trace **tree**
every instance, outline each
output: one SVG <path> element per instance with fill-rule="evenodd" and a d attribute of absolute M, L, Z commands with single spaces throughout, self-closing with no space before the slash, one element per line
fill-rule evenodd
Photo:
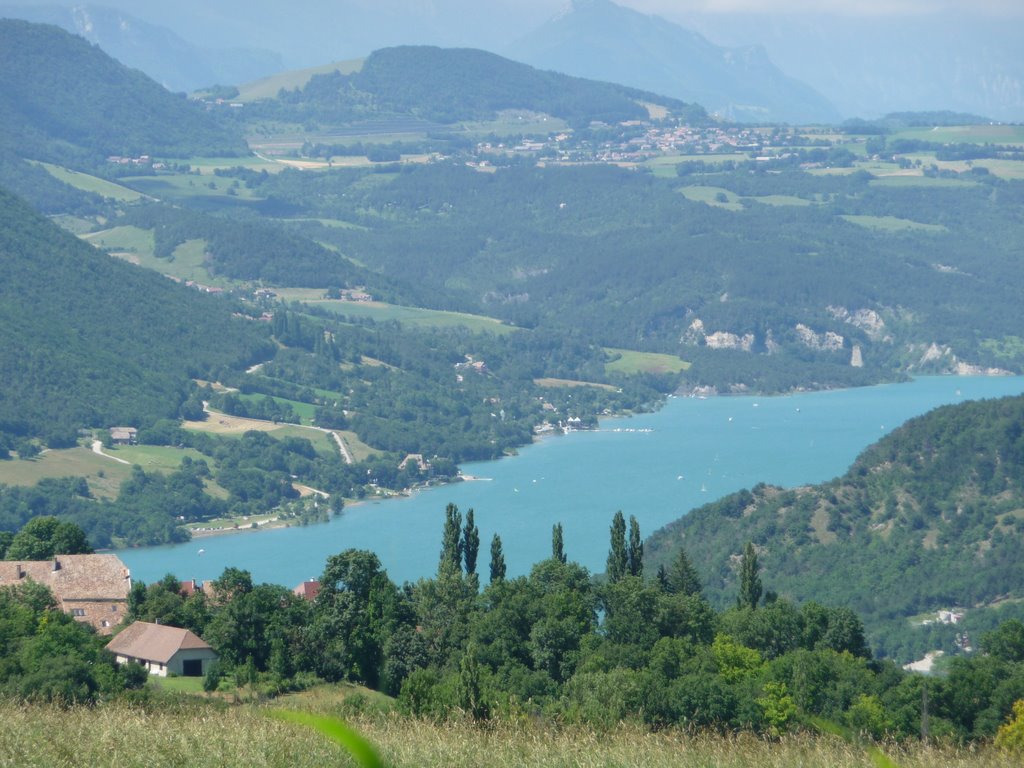
<path fill-rule="evenodd" d="M 475 574 L 480 542 L 479 534 L 479 530 L 474 522 L 474 511 L 471 507 L 467 512 L 465 525 L 463 532 L 462 547 L 466 573 L 469 575 Z"/>
<path fill-rule="evenodd" d="M 61 554 L 89 554 L 93 552 L 81 528 L 73 523 L 63 521 L 51 516 L 43 516 L 30 519 L 13 538 L 7 548 L 6 559 L 32 561 L 47 560 Z"/>
<path fill-rule="evenodd" d="M 668 589 L 670 593 L 682 595 L 700 595 L 702 586 L 696 571 L 684 550 L 680 549 L 676 557 L 666 575 Z"/>
<path fill-rule="evenodd" d="M 490 581 L 493 583 L 504 581 L 506 573 L 506 566 L 503 554 L 502 543 L 499 536 L 496 532 L 493 536 L 490 548 Z"/>
<path fill-rule="evenodd" d="M 630 575 L 634 576 L 641 577 L 643 572 L 643 552 L 644 546 L 641 536 L 638 522 L 635 517 L 631 515 L 629 523 L 629 538 L 627 555 L 628 571 Z"/>
<path fill-rule="evenodd" d="M 740 568 L 740 581 L 739 594 L 737 598 L 737 607 L 755 609 L 759 603 L 763 590 L 759 573 L 759 569 L 756 551 L 752 543 L 748 541 L 741 559 Z"/>
<path fill-rule="evenodd" d="M 461 515 L 455 504 L 450 503 L 446 506 L 445 515 L 445 521 L 443 529 L 442 544 L 439 566 L 439 574 L 449 570 L 461 571 L 462 555 L 461 528 Z"/>
<path fill-rule="evenodd" d="M 563 527 L 561 522 L 553 526 L 552 537 L 552 558 L 562 563 L 566 563 L 567 559 L 564 551 L 563 532 Z"/>
<path fill-rule="evenodd" d="M 628 557 L 625 540 L 625 520 L 621 511 L 616 511 L 610 530 L 610 549 L 607 561 L 606 570 L 609 582 L 616 583 L 626 576 L 628 568 Z"/>

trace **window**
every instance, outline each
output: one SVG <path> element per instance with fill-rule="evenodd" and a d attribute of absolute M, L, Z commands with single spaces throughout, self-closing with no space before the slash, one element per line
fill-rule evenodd
<path fill-rule="evenodd" d="M 73 616 L 78 617 L 84 617 L 86 614 L 84 609 L 80 608 L 74 608 L 71 612 Z"/>
<path fill-rule="evenodd" d="M 111 611 L 113 612 L 117 612 L 118 608 L 118 606 L 116 605 L 112 605 L 111 607 Z"/>

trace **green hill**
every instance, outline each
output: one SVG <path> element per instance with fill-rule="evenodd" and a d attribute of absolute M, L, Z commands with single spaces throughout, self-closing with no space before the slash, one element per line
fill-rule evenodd
<path fill-rule="evenodd" d="M 262 111 L 273 109 L 296 116 L 345 122 L 385 115 L 408 115 L 442 124 L 493 118 L 501 110 L 525 110 L 559 117 L 574 125 L 585 125 L 592 121 L 618 122 L 649 117 L 641 102 L 658 104 L 677 114 L 689 114 L 694 121 L 707 118 L 702 108 L 641 90 L 539 70 L 484 51 L 472 49 L 445 49 L 428 46 L 402 46 L 378 50 L 371 54 L 359 69 L 348 75 L 339 70 L 313 75 L 302 88 L 282 91 L 275 102 L 263 105 Z"/>
<path fill-rule="evenodd" d="M 681 545 L 701 572 L 709 597 L 721 606 L 733 600 L 738 586 L 734 560 L 748 540 L 757 548 L 764 586 L 788 597 L 850 607 L 861 615 L 879 651 L 902 658 L 951 640 L 960 627 L 915 630 L 908 621 L 911 617 L 957 607 L 970 610 L 998 604 L 1012 605 L 1024 598 L 1024 428 L 1024 396 L 944 407 L 911 421 L 863 452 L 845 475 L 822 485 L 788 490 L 761 485 L 700 508 L 651 536 L 648 551 L 655 562 L 667 562 Z"/>
<path fill-rule="evenodd" d="M 49 444 L 73 443 L 77 428 L 119 423 L 140 426 L 177 413 L 190 377 L 209 374 L 225 366 L 241 366 L 272 355 L 265 329 L 252 322 L 233 317 L 228 303 L 185 288 L 155 274 L 104 255 L 35 213 L 16 197 L 0 190 L 0 325 L 4 330 L 4 342 L 0 347 L 0 433 L 44 437 Z"/>
<path fill-rule="evenodd" d="M 65 164 L 91 164 L 111 155 L 176 157 L 247 154 L 247 147 L 239 134 L 216 123 L 202 108 L 167 90 L 137 70 L 127 68 L 85 40 L 52 26 L 3 18 L 0 23 L 0 120 L 0 146 L 22 157 L 56 161 Z"/>

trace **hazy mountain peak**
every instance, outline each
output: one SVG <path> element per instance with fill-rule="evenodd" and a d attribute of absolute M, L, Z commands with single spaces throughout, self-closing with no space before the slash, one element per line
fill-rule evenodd
<path fill-rule="evenodd" d="M 506 54 L 539 67 L 593 79 L 617 82 L 704 105 L 708 110 L 736 120 L 807 122 L 836 120 L 839 114 L 825 98 L 805 84 L 787 76 L 776 67 L 762 47 L 725 48 L 712 43 L 702 35 L 660 18 L 617 5 L 609 0 L 572 0 L 567 12 L 553 18 L 511 46 Z"/>

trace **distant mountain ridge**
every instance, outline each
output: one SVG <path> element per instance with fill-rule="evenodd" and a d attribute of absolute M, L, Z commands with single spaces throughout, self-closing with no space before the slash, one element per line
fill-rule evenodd
<path fill-rule="evenodd" d="M 301 119 L 314 114 L 339 122 L 378 116 L 382 114 L 408 115 L 446 125 L 465 120 L 487 120 L 504 110 L 525 110 L 559 117 L 575 125 L 586 125 L 592 121 L 616 122 L 649 118 L 645 103 L 653 103 L 697 121 L 707 119 L 702 107 L 673 98 L 625 86 L 545 71 L 479 49 L 424 46 L 400 46 L 376 50 L 350 75 L 338 71 L 313 75 L 302 88 L 280 93 L 278 103 L 297 110 L 293 116 Z"/>
<path fill-rule="evenodd" d="M 713 44 L 699 34 L 659 18 L 624 8 L 606 0 L 574 0 L 569 10 L 507 47 L 504 54 L 539 67 L 593 79 L 617 82 L 704 105 L 706 109 L 728 119 L 749 122 L 834 122 L 840 115 L 828 100 L 809 86 L 781 72 L 759 45 L 728 49 Z"/>
<path fill-rule="evenodd" d="M 108 54 L 127 66 L 142 71 L 171 91 L 190 91 L 217 83 L 233 84 L 253 80 L 284 68 L 280 55 L 270 51 L 246 48 L 206 48 L 193 44 L 167 28 L 143 21 L 121 10 L 95 5 L 77 5 L 72 7 L 0 5 L 0 16 L 56 25 L 99 46 Z"/>

